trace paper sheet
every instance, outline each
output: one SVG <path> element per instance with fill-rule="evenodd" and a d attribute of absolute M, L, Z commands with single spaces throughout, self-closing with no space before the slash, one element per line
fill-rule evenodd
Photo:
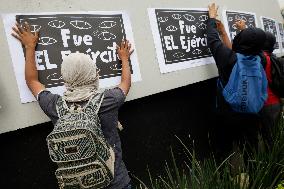
<path fill-rule="evenodd" d="M 208 18 L 208 9 L 171 9 L 149 8 L 148 11 L 152 32 L 156 50 L 156 53 L 161 73 L 165 73 L 180 70 L 208 64 L 215 63 L 214 59 L 212 57 L 210 50 L 207 45 L 207 38 L 206 31 L 207 27 L 206 22 Z"/>
<path fill-rule="evenodd" d="M 135 50 L 135 45 L 130 21 L 128 15 L 122 11 L 112 12 L 114 11 L 108 11 L 102 12 L 76 12 L 72 13 L 68 12 L 27 14 L 18 13 L 2 15 L 6 34 L 8 42 L 13 65 L 20 94 L 21 102 L 26 103 L 36 100 L 28 88 L 25 82 L 24 71 L 25 60 L 23 50 L 20 42 L 11 36 L 12 28 L 16 21 L 22 23 L 26 20 L 31 26 L 32 31 L 40 30 L 40 36 L 36 52 L 36 62 L 39 74 L 39 81 L 45 85 L 47 89 L 54 93 L 62 95 L 65 90 L 64 83 L 62 79 L 60 69 L 61 69 L 62 57 L 74 52 L 81 52 L 89 55 L 97 65 L 100 76 L 100 87 L 103 88 L 115 86 L 120 83 L 121 67 L 116 51 L 116 45 L 121 43 L 122 39 L 128 39 Z M 131 56 L 132 82 L 140 81 L 141 77 L 136 50 Z"/>

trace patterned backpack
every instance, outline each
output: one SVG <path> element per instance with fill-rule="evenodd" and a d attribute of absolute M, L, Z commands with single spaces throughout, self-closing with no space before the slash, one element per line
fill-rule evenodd
<path fill-rule="evenodd" d="M 60 189 L 76 189 L 80 188 L 85 189 L 99 189 L 108 186 L 112 180 L 114 175 L 114 158 L 115 158 L 113 150 L 104 138 L 101 128 L 98 112 L 103 99 L 103 93 L 98 93 L 89 99 L 89 101 L 83 108 L 75 110 L 73 108 L 69 108 L 64 100 L 60 97 L 56 105 L 58 116 L 59 118 L 52 132 L 47 137 L 47 141 L 50 157 L 52 161 L 57 163 L 58 167 L 55 173 L 59 184 Z"/>

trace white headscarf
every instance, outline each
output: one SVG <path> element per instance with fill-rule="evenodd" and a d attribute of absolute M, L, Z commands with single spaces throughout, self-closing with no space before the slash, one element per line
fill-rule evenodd
<path fill-rule="evenodd" d="M 66 101 L 73 102 L 83 101 L 87 100 L 96 93 L 99 87 L 99 76 L 96 69 L 96 64 L 92 60 L 89 55 L 81 53 L 72 53 L 64 58 L 61 67 L 61 72 L 63 80 L 64 80 L 67 91 L 64 93 L 63 97 Z"/>

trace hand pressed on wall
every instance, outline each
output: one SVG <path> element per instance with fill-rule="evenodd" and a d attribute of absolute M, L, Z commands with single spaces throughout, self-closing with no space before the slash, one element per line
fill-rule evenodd
<path fill-rule="evenodd" d="M 235 23 L 238 30 L 244 30 L 246 27 L 247 29 L 246 22 L 247 21 L 243 20 L 240 19 L 235 22 Z"/>
<path fill-rule="evenodd" d="M 128 40 L 122 40 L 122 41 L 120 45 L 121 46 L 117 45 L 117 52 L 119 57 L 121 61 L 122 66 L 121 81 L 121 82 L 118 87 L 121 88 L 125 95 L 125 97 L 128 93 L 131 86 L 131 74 L 129 62 L 130 57 L 134 50 L 131 50 L 131 45 Z"/>
<path fill-rule="evenodd" d="M 213 3 L 208 6 L 209 12 L 209 18 L 215 18 L 216 19 L 218 15 L 218 6 L 214 3 Z"/>
<path fill-rule="evenodd" d="M 15 24 L 17 25 L 12 28 L 15 33 L 12 33 L 12 37 L 13 36 L 20 41 L 25 48 L 35 48 L 39 38 L 39 32 L 35 32 L 35 34 L 32 33 L 30 27 L 30 26 L 26 21 L 22 26 L 18 23 Z"/>
<path fill-rule="evenodd" d="M 26 21 L 22 26 L 18 23 L 16 23 L 16 26 L 12 27 L 13 33 L 12 31 L 12 36 L 13 36 L 21 42 L 24 47 L 25 53 L 25 77 L 26 83 L 28 87 L 31 91 L 34 96 L 38 96 L 39 92 L 45 89 L 44 85 L 38 80 L 38 72 L 35 59 L 35 48 L 37 44 L 39 38 L 39 34 L 38 32 L 32 33 L 30 27 L 30 26 Z"/>
<path fill-rule="evenodd" d="M 117 52 L 120 59 L 121 61 L 122 59 L 122 63 L 124 61 L 128 61 L 130 57 L 134 50 L 131 50 L 131 42 L 130 44 L 128 40 L 123 40 L 120 45 L 121 46 L 117 46 Z"/>

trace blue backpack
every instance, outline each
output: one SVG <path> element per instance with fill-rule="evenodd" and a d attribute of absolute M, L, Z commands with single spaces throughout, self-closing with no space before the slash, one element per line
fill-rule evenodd
<path fill-rule="evenodd" d="M 226 101 L 234 111 L 242 113 L 258 113 L 263 106 L 268 96 L 267 91 L 267 87 L 268 83 L 265 72 L 261 63 L 261 60 L 259 56 L 254 56 L 250 55 L 248 56 L 241 54 L 237 53 L 237 61 L 234 66 L 230 75 L 229 80 L 226 86 L 222 88 L 222 93 Z"/>

